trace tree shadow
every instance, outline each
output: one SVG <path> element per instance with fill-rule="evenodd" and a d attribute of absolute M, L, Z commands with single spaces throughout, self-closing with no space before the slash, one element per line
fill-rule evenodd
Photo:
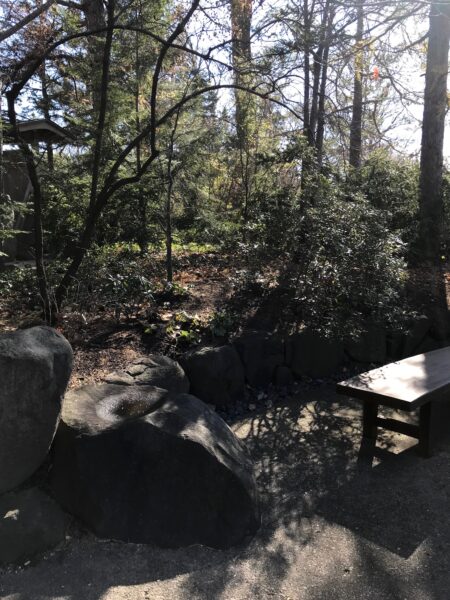
<path fill-rule="evenodd" d="M 386 431 L 380 434 L 374 467 L 367 456 L 360 456 L 361 423 L 360 406 L 346 399 L 338 403 L 330 390 L 324 394 L 318 389 L 316 400 L 312 390 L 304 400 L 297 398 L 251 419 L 241 427 L 241 432 L 258 466 L 258 480 L 264 516 L 261 530 L 249 546 L 240 555 L 223 565 L 219 576 L 206 582 L 205 574 L 200 571 L 190 574 L 188 588 L 191 598 L 255 598 L 284 597 L 316 599 L 334 598 L 401 598 L 411 595 L 411 589 L 422 588 L 426 598 L 441 598 L 450 577 L 443 569 L 443 579 L 437 580 L 418 567 L 405 577 L 407 560 L 427 546 L 418 563 L 429 564 L 439 552 L 437 542 L 450 539 L 450 518 L 438 518 L 449 501 L 450 487 L 447 472 L 448 451 L 444 448 L 433 459 L 421 459 L 413 446 L 395 455 L 401 440 L 403 447 L 416 442 Z M 446 560 L 439 559 L 443 568 Z"/>
<path fill-rule="evenodd" d="M 228 599 L 232 600 L 273 598 L 318 600 L 356 598 L 383 600 L 412 597 L 440 600 L 446 597 L 450 578 L 446 558 L 450 549 L 450 515 L 446 509 L 450 498 L 450 479 L 448 465 L 450 442 L 444 441 L 432 459 L 421 459 L 412 447 L 401 450 L 414 442 L 396 434 L 381 432 L 374 460 L 358 460 L 361 436 L 361 413 L 359 404 L 336 396 L 330 386 L 310 387 L 301 390 L 296 396 L 233 424 L 233 428 L 244 441 L 255 462 L 263 516 L 261 528 L 254 538 L 242 546 L 223 551 L 196 546 L 178 550 L 163 550 L 149 546 L 99 541 L 87 534 L 67 542 L 64 547 L 19 573 L 6 573 L 0 580 L 0 593 L 16 600 L 37 600 L 62 597 L 72 600 L 103 600 L 129 598 Z"/>

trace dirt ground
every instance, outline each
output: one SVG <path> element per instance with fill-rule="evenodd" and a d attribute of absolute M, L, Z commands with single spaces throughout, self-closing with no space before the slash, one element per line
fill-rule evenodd
<path fill-rule="evenodd" d="M 359 455 L 360 429 L 360 406 L 334 394 L 332 385 L 311 386 L 301 385 L 291 397 L 278 400 L 272 407 L 253 412 L 230 425 L 245 443 L 255 462 L 263 512 L 263 523 L 257 535 L 241 547 L 220 551 L 198 546 L 177 550 L 162 550 L 150 546 L 98 540 L 75 525 L 63 546 L 22 568 L 0 571 L 0 599 L 5 600 L 216 600 L 290 599 L 295 600 L 447 600 L 450 596 L 450 439 L 440 443 L 431 459 L 422 459 L 415 452 L 413 439 L 389 432 L 381 434 L 375 458 Z"/>

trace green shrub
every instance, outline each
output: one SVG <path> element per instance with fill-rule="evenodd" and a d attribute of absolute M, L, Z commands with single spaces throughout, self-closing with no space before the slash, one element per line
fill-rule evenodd
<path fill-rule="evenodd" d="M 351 336 L 361 330 L 368 319 L 397 325 L 405 315 L 403 291 L 407 276 L 406 265 L 403 257 L 405 246 L 399 237 L 389 230 L 385 213 L 374 208 L 372 204 L 361 196 L 350 202 L 338 196 L 331 196 L 328 200 L 322 199 L 302 215 L 291 237 L 293 265 L 290 281 L 295 293 L 295 301 L 301 322 L 327 335 Z"/>
<path fill-rule="evenodd" d="M 81 308 L 85 310 L 93 310 L 100 305 L 109 308 L 114 308 L 117 318 L 122 313 L 129 315 L 135 311 L 143 304 L 153 300 L 153 288 L 151 282 L 142 271 L 143 267 L 141 262 L 137 260 L 136 253 L 127 247 L 118 245 L 112 246 L 97 247 L 89 252 L 78 273 L 69 296 Z"/>
<path fill-rule="evenodd" d="M 407 243 L 413 242 L 417 233 L 419 202 L 419 166 L 416 161 L 394 158 L 385 152 L 381 151 L 373 153 L 365 163 L 358 175 L 361 191 L 371 205 L 384 212 L 385 222 L 388 228 L 402 237 L 403 241 Z M 348 183 L 352 186 L 352 180 Z"/>

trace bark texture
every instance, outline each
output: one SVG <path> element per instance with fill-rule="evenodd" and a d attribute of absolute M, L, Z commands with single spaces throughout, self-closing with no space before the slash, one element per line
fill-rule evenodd
<path fill-rule="evenodd" d="M 448 66 L 450 34 L 450 1 L 444 2 L 432 2 L 430 9 L 430 23 L 425 86 L 425 95 L 422 132 L 420 174 L 420 204 L 419 249 L 422 257 L 425 261 L 438 259 L 442 234 L 443 202 L 441 191 L 442 183 L 444 131 L 445 127 L 445 116 L 448 103 L 447 90 Z"/>

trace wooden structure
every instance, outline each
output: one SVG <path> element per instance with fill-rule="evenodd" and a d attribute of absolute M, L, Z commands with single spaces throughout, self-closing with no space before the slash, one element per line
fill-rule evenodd
<path fill-rule="evenodd" d="M 2 192 L 16 202 L 27 203 L 32 193 L 32 189 L 23 155 L 19 150 L 13 148 L 2 151 Z M 0 249 L 7 254 L 9 260 L 19 259 L 23 260 L 33 258 L 32 247 L 34 239 L 33 228 L 33 219 L 31 213 L 25 214 L 16 213 L 11 220 L 11 228 L 25 232 L 17 234 L 14 238 L 6 240 Z M 68 143 L 70 139 L 65 130 L 54 122 L 44 119 L 36 119 L 17 123 L 20 136 L 25 142 L 37 148 L 42 141 L 47 144 Z M 14 144 L 6 132 L 4 142 L 8 144 Z"/>
<path fill-rule="evenodd" d="M 433 426 L 432 417 L 439 407 L 450 402 L 450 347 L 440 349 L 408 358 L 364 373 L 337 384 L 336 392 L 363 401 L 363 437 L 375 442 L 379 427 L 401 433 L 419 439 L 419 451 L 422 456 L 431 456 L 433 438 L 435 431 Z M 411 412 L 419 409 L 419 425 L 414 425 L 391 418 L 382 418 L 378 416 L 379 405 Z"/>

